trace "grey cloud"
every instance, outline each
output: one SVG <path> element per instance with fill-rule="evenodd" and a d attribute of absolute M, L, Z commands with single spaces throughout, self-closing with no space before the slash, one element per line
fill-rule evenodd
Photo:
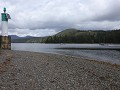
<path fill-rule="evenodd" d="M 98 16 L 94 18 L 93 17 L 93 21 L 120 21 L 120 12 L 117 10 L 119 9 L 115 10 L 114 10 L 110 12 L 104 14 L 100 16 Z M 120 8 L 120 7 L 119 6 L 119 8 Z"/>
<path fill-rule="evenodd" d="M 116 21 L 120 21 L 120 12 L 119 11 L 120 7 L 119 3 L 120 5 L 120 0 L 108 0 L 107 4 L 108 2 L 109 4 L 108 3 L 107 8 L 105 10 L 101 11 L 91 19 L 94 21 L 108 21 L 112 22 Z"/>
<path fill-rule="evenodd" d="M 67 28 L 71 28 L 84 29 L 103 29 L 107 30 L 115 28 L 119 28 L 120 14 L 119 10 L 120 6 L 119 7 L 120 0 L 76 0 L 28 0 L 30 1 L 21 0 L 15 1 L 17 0 L 12 0 L 8 1 L 0 1 L 1 4 L 0 9 L 1 13 L 2 11 L 2 9 L 5 5 L 7 8 L 7 12 L 10 14 L 12 18 L 9 22 L 9 29 L 13 31 L 8 32 L 11 34 L 23 35 L 27 34 L 26 35 L 42 36 L 51 35 L 56 33 Z M 41 32 L 45 32 L 43 31 L 49 32 L 51 33 L 42 33 L 41 35 Z M 19 31 L 20 29 L 20 33 Z"/>

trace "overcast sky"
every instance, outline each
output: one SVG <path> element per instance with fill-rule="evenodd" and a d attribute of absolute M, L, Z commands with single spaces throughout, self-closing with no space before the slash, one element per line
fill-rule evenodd
<path fill-rule="evenodd" d="M 3 12 L 3 7 L 5 7 L 7 8 L 7 12 L 10 14 L 12 19 L 10 20 L 9 21 L 9 34 L 13 35 L 24 36 L 28 35 L 40 37 L 42 36 L 46 36 L 56 34 L 56 33 L 68 28 L 74 28 L 84 30 L 103 29 L 101 30 L 119 29 L 120 27 L 120 0 L 0 0 L 0 12 Z M 1 26 L 1 21 L 0 24 Z"/>

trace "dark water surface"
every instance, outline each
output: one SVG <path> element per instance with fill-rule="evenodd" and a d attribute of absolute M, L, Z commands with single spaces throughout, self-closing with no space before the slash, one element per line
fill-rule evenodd
<path fill-rule="evenodd" d="M 94 59 L 100 61 L 110 62 L 120 64 L 120 44 L 109 44 L 105 45 L 93 44 L 48 44 L 32 43 L 12 43 L 12 50 L 28 51 L 37 52 L 52 53 L 62 54 L 67 55 L 78 56 L 88 59 Z"/>

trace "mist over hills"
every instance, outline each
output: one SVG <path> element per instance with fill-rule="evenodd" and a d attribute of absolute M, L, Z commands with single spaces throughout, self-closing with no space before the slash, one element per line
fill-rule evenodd
<path fill-rule="evenodd" d="M 72 29 L 67 29 L 56 34 L 52 36 L 40 37 L 32 37 L 30 36 L 22 38 L 18 38 L 14 39 L 13 37 L 12 41 L 14 43 L 120 43 L 120 29 L 116 30 L 105 31 L 103 30 L 86 30 L 88 31 L 73 29 L 75 28 L 70 28 Z"/>

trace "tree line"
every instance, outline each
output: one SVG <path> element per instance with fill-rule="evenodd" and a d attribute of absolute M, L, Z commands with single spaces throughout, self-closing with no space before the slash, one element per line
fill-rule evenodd
<path fill-rule="evenodd" d="M 46 43 L 120 43 L 120 30 L 103 31 L 102 30 L 100 31 L 95 30 L 97 31 L 77 31 L 76 33 L 72 34 L 71 35 L 72 31 L 69 35 L 69 33 L 65 34 L 59 35 L 50 36 L 46 38 L 43 40 L 45 44 Z"/>

